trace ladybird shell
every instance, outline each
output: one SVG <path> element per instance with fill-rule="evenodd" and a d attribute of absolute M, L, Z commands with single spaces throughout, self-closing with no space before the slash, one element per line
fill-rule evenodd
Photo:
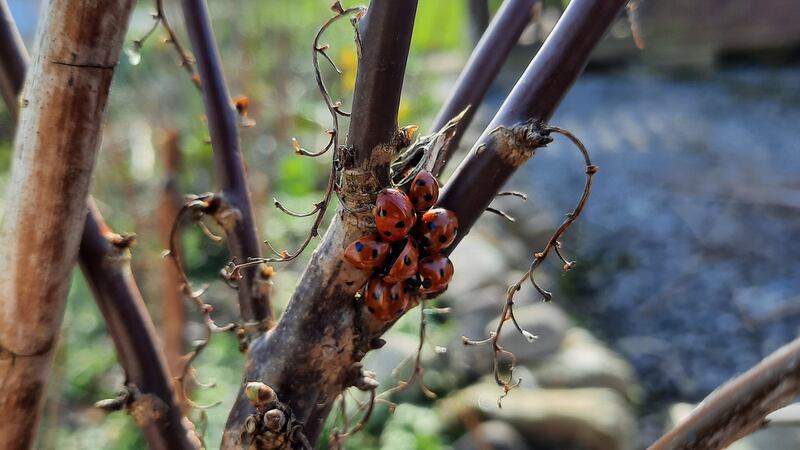
<path fill-rule="evenodd" d="M 390 253 L 390 244 L 376 240 L 373 236 L 367 235 L 359 238 L 352 242 L 345 250 L 344 257 L 347 262 L 358 269 L 365 270 L 369 270 L 377 268 L 383 265 Z"/>
<path fill-rule="evenodd" d="M 409 190 L 409 194 L 410 200 L 415 210 L 420 212 L 428 210 L 435 204 L 438 199 L 439 189 L 439 185 L 435 177 L 428 170 L 421 170 L 413 180 Z"/>
<path fill-rule="evenodd" d="M 419 273 L 421 281 L 420 292 L 425 294 L 438 292 L 442 291 L 446 288 L 454 273 L 454 268 L 452 263 L 445 255 L 437 254 L 422 259 L 419 263 Z"/>
<path fill-rule="evenodd" d="M 389 242 L 399 241 L 408 235 L 416 221 L 416 214 L 409 198 L 404 192 L 393 188 L 385 188 L 377 197 L 374 212 L 374 216 L 378 232 L 381 238 Z"/>
<path fill-rule="evenodd" d="M 434 208 L 426 212 L 422 215 L 415 231 L 415 235 L 421 250 L 430 255 L 435 254 L 448 247 L 453 243 L 457 235 L 458 229 L 458 220 L 453 212 L 442 208 Z"/>
<path fill-rule="evenodd" d="M 403 244 L 399 252 L 389 267 L 387 272 L 383 279 L 386 283 L 396 283 L 404 281 L 410 278 L 416 274 L 418 266 L 419 252 L 418 247 L 414 239 L 409 237 Z"/>
<path fill-rule="evenodd" d="M 393 320 L 400 316 L 404 311 L 407 303 L 407 298 L 403 283 L 386 283 L 381 277 L 376 275 L 370 278 L 364 294 L 364 302 L 369 312 L 379 320 L 388 322 Z"/>

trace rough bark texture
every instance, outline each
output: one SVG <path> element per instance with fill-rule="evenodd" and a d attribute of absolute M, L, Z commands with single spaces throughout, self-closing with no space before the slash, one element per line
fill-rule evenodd
<path fill-rule="evenodd" d="M 0 0 L 0 64 L 2 68 L 0 72 L 0 92 L 14 123 L 18 118 L 18 96 L 22 89 L 28 58 L 21 38 L 5 0 Z"/>
<path fill-rule="evenodd" d="M 353 239 L 370 231 L 372 222 L 368 211 L 365 215 L 339 212 L 313 256 L 287 309 L 276 328 L 250 347 L 244 381 L 262 381 L 275 389 L 279 399 L 290 406 L 300 421 L 305 423 L 306 435 L 312 442 L 316 441 L 332 401 L 358 374 L 356 365 L 372 347 L 389 324 L 378 323 L 352 298 L 366 280 L 366 275 L 342 262 L 343 249 Z M 529 118 L 547 119 L 585 66 L 591 50 L 601 38 L 625 2 L 621 0 L 573 0 L 562 20 L 524 75 L 482 139 L 497 141 L 491 130 L 498 125 L 509 124 L 513 127 Z M 449 194 L 450 208 L 457 211 L 461 224 L 460 233 L 466 233 L 507 179 L 532 153 L 525 148 L 526 142 L 516 142 L 514 134 L 502 139 L 502 144 L 485 151 L 471 151 L 471 157 L 480 163 L 467 161 L 475 172 L 461 168 L 462 175 L 452 178 L 458 188 Z M 254 411 L 241 393 L 229 417 L 222 448 L 239 448 L 238 441 L 245 418 Z M 367 188 L 371 188 L 372 173 L 355 170 L 344 173 L 355 186 L 360 174 Z M 381 167 L 383 146 L 377 146 L 369 155 L 371 168 Z M 365 56 L 369 50 L 371 22 L 367 20 L 363 36 Z M 357 111 L 354 105 L 351 133 L 360 123 L 355 120 Z M 371 4 L 367 17 L 377 11 L 378 1 Z M 402 17 L 395 14 L 389 27 L 396 26 Z M 381 103 L 386 97 L 372 97 L 370 101 Z M 369 202 L 368 191 L 361 191 L 362 198 Z M 365 149 L 355 144 L 356 155 Z M 367 71 L 363 61 L 358 73 Z M 473 198 L 474 191 L 485 191 Z M 390 36 L 398 36 L 396 28 Z M 469 183 L 472 190 L 461 185 Z"/>
<path fill-rule="evenodd" d="M 256 229 L 240 146 L 238 130 L 239 124 L 236 111 L 230 99 L 223 75 L 220 56 L 214 38 L 205 0 L 182 0 L 182 7 L 189 37 L 196 58 L 211 140 L 220 195 L 228 207 L 227 213 L 232 214 L 235 220 L 223 220 L 221 224 L 225 230 L 231 259 L 238 263 L 246 262 L 250 258 L 260 258 L 262 244 Z M 272 328 L 274 318 L 270 299 L 271 289 L 270 280 L 262 278 L 261 266 L 251 266 L 242 270 L 238 293 L 241 318 L 249 322 L 262 322 L 264 329 Z"/>
<path fill-rule="evenodd" d="M 142 430 L 150 450 L 193 449 L 200 448 L 189 423 L 183 416 L 174 394 L 173 385 L 165 359 L 159 345 L 158 338 L 130 269 L 129 240 L 115 234 L 107 227 L 92 201 L 90 201 L 81 243 L 79 262 L 112 337 L 118 358 L 125 372 L 127 387 L 135 390 L 128 409 L 133 419 Z"/>
<path fill-rule="evenodd" d="M 171 373 L 175 376 L 179 375 L 183 365 L 181 360 L 185 352 L 185 332 L 186 312 L 180 288 L 182 282 L 173 262 L 165 257 L 162 262 L 161 296 L 162 318 L 162 334 L 164 342 L 164 351 Z M 181 162 L 181 157 L 178 132 L 168 129 L 162 148 L 164 185 L 158 210 L 160 242 L 163 248 L 169 248 L 171 230 L 182 204 L 178 184 Z"/>
<path fill-rule="evenodd" d="M 796 339 L 778 350 L 743 374 L 735 378 L 713 392 L 684 420 L 668 433 L 652 445 L 648 450 L 713 450 L 726 448 L 736 441 L 764 426 L 768 414 L 792 402 L 800 392 L 800 339 Z"/>
<path fill-rule="evenodd" d="M 344 248 L 354 239 L 369 232 L 373 226 L 370 211 L 349 214 L 340 209 L 308 265 L 288 306 L 275 329 L 253 343 L 248 353 L 244 381 L 262 381 L 275 389 L 281 401 L 289 405 L 298 419 L 305 424 L 305 432 L 310 441 L 315 443 L 334 398 L 350 383 L 352 364 L 364 357 L 355 346 L 359 338 L 357 311 L 353 306 L 353 296 L 367 280 L 367 275 L 342 262 Z M 417 4 L 416 0 L 373 0 L 360 26 L 363 45 L 358 69 L 348 142 L 352 158 L 346 162 L 342 178 L 342 196 L 351 207 L 357 208 L 373 202 L 378 190 L 388 182 L 390 160 L 394 152 L 397 137 L 397 112 Z M 241 392 L 228 420 L 222 448 L 238 448 L 242 424 L 253 409 Z"/>
<path fill-rule="evenodd" d="M 434 168 L 434 172 L 438 177 L 457 149 L 464 132 L 469 125 L 490 86 L 525 28 L 533 20 L 535 8 L 540 0 L 505 0 L 473 51 L 458 79 L 448 99 L 434 120 L 432 130 L 438 130 L 445 126 L 447 122 L 469 107 L 459 122 L 455 134 L 443 149 L 444 157 Z M 481 0 L 476 3 L 483 3 L 486 7 L 486 0 Z M 476 2 L 471 0 L 471 5 Z"/>
<path fill-rule="evenodd" d="M 63 313 L 72 269 L 75 263 L 84 220 L 89 181 L 100 139 L 103 114 L 115 66 L 118 60 L 133 1 L 89 2 L 78 0 L 52 1 L 41 17 L 37 52 L 21 100 L 21 110 L 13 163 L 0 239 L 3 256 L 0 260 L 0 354 L 0 409 L 4 412 L 0 427 L 0 448 L 23 449 L 33 446 L 41 409 L 41 402 Z"/>

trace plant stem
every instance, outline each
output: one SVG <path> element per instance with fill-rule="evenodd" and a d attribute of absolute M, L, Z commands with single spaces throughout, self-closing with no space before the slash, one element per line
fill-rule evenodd
<path fill-rule="evenodd" d="M 261 258 L 261 241 L 256 230 L 249 190 L 246 181 L 244 164 L 240 147 L 238 116 L 230 98 L 223 74 L 219 52 L 214 37 L 205 0 L 182 0 L 183 13 L 191 45 L 196 59 L 213 152 L 218 185 L 223 201 L 235 210 L 237 217 L 233 224 L 223 224 L 231 258 L 237 263 L 247 262 L 249 258 Z M 253 265 L 241 270 L 242 278 L 239 282 L 238 294 L 241 317 L 247 322 L 262 322 L 264 330 L 271 328 L 273 321 L 270 281 L 262 277 L 261 266 Z"/>

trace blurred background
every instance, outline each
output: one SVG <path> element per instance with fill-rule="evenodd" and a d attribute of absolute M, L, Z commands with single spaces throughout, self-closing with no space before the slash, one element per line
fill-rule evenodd
<path fill-rule="evenodd" d="M 554 302 L 545 305 L 529 285 L 517 295 L 517 318 L 540 339 L 532 344 L 510 331 L 501 341 L 517 355 L 522 385 L 496 406 L 500 390 L 491 380 L 491 349 L 462 346 L 460 337 L 485 338 L 501 309 L 507 285 L 516 280 L 579 196 L 584 169 L 578 153 L 560 140 L 540 152 L 511 180 L 509 188 L 529 193 L 528 202 L 506 197 L 495 205 L 517 217 L 516 224 L 486 214 L 453 255 L 457 275 L 437 305 L 453 307 L 449 315 L 429 315 L 429 336 L 424 346 L 425 383 L 440 397 L 432 401 L 414 386 L 392 400 L 400 403 L 393 414 L 379 404 L 366 431 L 348 441 L 353 449 L 520 449 L 631 450 L 645 447 L 721 383 L 797 336 L 800 323 L 800 145 L 797 136 L 800 108 L 800 4 L 793 0 L 642 0 L 636 10 L 638 48 L 625 13 L 619 18 L 551 122 L 571 130 L 585 142 L 600 169 L 587 210 L 562 241 L 566 255 L 579 263 L 567 274 L 554 261 L 544 265 L 538 281 L 554 293 Z M 103 144 L 91 189 L 112 229 L 137 233 L 132 265 L 154 320 L 163 327 L 178 320 L 187 343 L 203 335 L 195 313 L 166 308 L 175 284 L 161 255 L 164 235 L 181 195 L 214 190 L 211 153 L 200 97 L 159 28 L 138 51 L 133 45 L 152 25 L 153 6 L 145 0 L 137 6 L 110 99 Z M 310 47 L 315 30 L 329 17 L 329 0 L 209 1 L 231 95 L 247 95 L 252 126 L 241 131 L 260 234 L 278 248 L 294 248 L 306 234 L 310 222 L 285 216 L 272 206 L 273 195 L 294 209 L 306 209 L 321 195 L 330 161 L 298 157 L 292 152 L 291 137 L 310 149 L 325 144 L 329 117 L 314 83 Z M 71 291 L 39 441 L 41 449 L 139 449 L 145 444 L 125 413 L 105 415 L 91 406 L 97 400 L 115 396 L 124 381 L 102 319 L 78 270 Z M 484 0 L 422 0 L 419 5 L 400 113 L 400 125 L 418 124 L 424 134 L 486 23 Z M 215 449 L 241 378 L 243 358 L 232 335 L 217 335 L 196 364 L 199 379 L 216 387 L 192 392 L 198 404 L 219 404 L 190 414 Z M 493 115 L 569 1 L 545 1 L 538 21 L 527 29 L 482 106 L 462 146 L 465 152 Z M 225 245 L 209 241 L 196 227 L 188 226 L 181 233 L 186 266 L 194 284 L 210 283 L 206 301 L 214 304 L 219 322 L 236 319 L 235 295 L 217 276 L 228 257 Z M 396 385 L 393 369 L 414 355 L 418 344 L 419 312 L 415 309 L 387 334 L 388 346 L 369 356 L 366 366 L 376 371 L 383 390 Z M 341 23 L 324 36 L 343 75 L 324 69 L 334 97 L 349 106 L 355 77 L 356 56 L 348 23 Z M 800 414 L 788 409 L 774 426 L 737 444 L 736 449 L 792 449 L 800 447 Z M 311 251 L 298 261 L 276 268 L 275 288 L 278 305 L 284 306 Z M 9 4 L 30 49 L 35 32 L 38 1 L 10 0 Z M 13 136 L 7 114 L 0 114 L 0 186 L 7 182 Z M 166 1 L 168 17 L 186 44 L 178 2 Z M 501 2 L 491 0 L 487 8 L 492 14 Z"/>

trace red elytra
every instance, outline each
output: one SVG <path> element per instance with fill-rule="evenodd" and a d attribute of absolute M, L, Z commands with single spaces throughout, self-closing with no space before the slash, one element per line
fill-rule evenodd
<path fill-rule="evenodd" d="M 359 238 L 350 244 L 345 250 L 344 257 L 347 262 L 358 269 L 365 270 L 369 270 L 377 268 L 383 265 L 390 253 L 390 243 L 378 241 L 374 236 L 367 235 Z"/>
<path fill-rule="evenodd" d="M 379 320 L 388 322 L 397 318 L 403 313 L 407 304 L 407 298 L 403 283 L 387 283 L 382 280 L 380 276 L 376 275 L 371 277 L 366 287 L 363 298 L 368 311 Z"/>
<path fill-rule="evenodd" d="M 405 242 L 383 278 L 386 283 L 396 283 L 407 280 L 416 274 L 418 266 L 419 251 L 415 239 L 408 237 Z"/>
<path fill-rule="evenodd" d="M 418 243 L 422 251 L 430 255 L 435 254 L 448 247 L 454 242 L 458 232 L 458 220 L 453 212 L 442 208 L 434 208 L 429 210 L 422 215 L 414 233 L 417 238 Z"/>
<path fill-rule="evenodd" d="M 405 193 L 397 189 L 391 188 L 386 188 L 381 191 L 376 200 L 376 205 L 374 211 L 374 216 L 378 232 L 382 239 L 391 242 L 399 241 L 408 235 L 416 221 L 416 215 L 409 198 Z"/>
<path fill-rule="evenodd" d="M 438 292 L 442 291 L 446 288 L 454 273 L 454 267 L 451 261 L 444 255 L 438 254 L 423 258 L 419 263 L 419 273 L 421 281 L 420 292 L 426 294 Z"/>
<path fill-rule="evenodd" d="M 421 170 L 413 180 L 409 190 L 409 196 L 412 204 L 416 211 L 420 212 L 428 210 L 435 204 L 438 199 L 439 189 L 439 184 L 435 177 L 427 170 Z"/>

